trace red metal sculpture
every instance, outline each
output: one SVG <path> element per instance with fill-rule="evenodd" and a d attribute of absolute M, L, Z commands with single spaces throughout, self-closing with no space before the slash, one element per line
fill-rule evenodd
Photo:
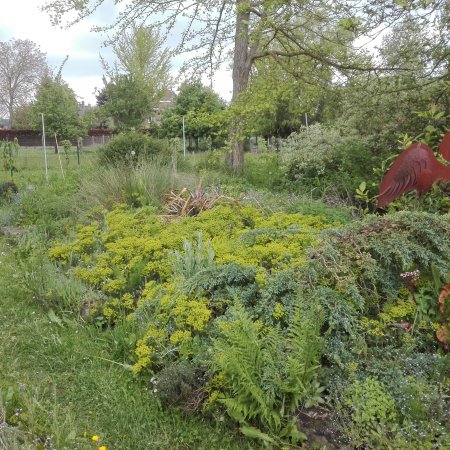
<path fill-rule="evenodd" d="M 407 192 L 416 191 L 419 196 L 429 190 L 435 182 L 441 181 L 448 182 L 450 179 L 450 167 L 439 162 L 431 149 L 426 144 L 420 143 L 414 143 L 398 156 L 384 177 L 380 185 L 377 208 L 383 208 L 388 204 Z M 439 147 L 439 151 L 444 158 L 450 162 L 450 131 L 444 137 Z"/>

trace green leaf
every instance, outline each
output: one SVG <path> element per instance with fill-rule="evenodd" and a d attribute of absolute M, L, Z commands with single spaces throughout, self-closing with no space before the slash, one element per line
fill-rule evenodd
<path fill-rule="evenodd" d="M 275 444 L 276 442 L 274 439 L 267 434 L 258 429 L 258 428 L 250 426 L 242 426 L 241 428 L 240 426 L 240 431 L 246 436 L 250 438 L 259 439 L 269 443 Z"/>
<path fill-rule="evenodd" d="M 7 392 L 5 400 L 7 401 L 11 401 L 14 395 L 14 389 L 10 386 L 9 385 Z"/>
<path fill-rule="evenodd" d="M 280 436 L 282 437 L 286 437 L 290 438 L 293 444 L 295 444 L 300 441 L 304 441 L 308 439 L 305 433 L 299 431 L 298 428 L 295 418 L 282 430 L 281 429 Z"/>

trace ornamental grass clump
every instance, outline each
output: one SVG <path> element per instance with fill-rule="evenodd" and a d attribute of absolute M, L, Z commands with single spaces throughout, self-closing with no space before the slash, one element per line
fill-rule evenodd
<path fill-rule="evenodd" d="M 176 216 L 180 217 L 189 216 L 195 216 L 206 210 L 213 208 L 218 202 L 223 201 L 238 204 L 236 199 L 226 196 L 204 191 L 202 191 L 202 178 L 194 191 L 190 191 L 186 188 L 184 188 L 178 192 L 170 192 L 170 194 L 166 196 L 165 210 L 169 216 Z"/>
<path fill-rule="evenodd" d="M 97 205 L 111 210 L 118 204 L 127 204 L 134 207 L 138 207 L 150 205 L 158 207 L 162 207 L 167 191 L 181 189 L 182 185 L 195 186 L 196 178 L 178 175 L 173 169 L 172 165 L 157 156 L 148 160 L 141 159 L 132 166 L 118 163 L 112 166 L 99 167 L 94 174 L 83 179 L 80 188 L 80 195 L 88 204 Z"/>

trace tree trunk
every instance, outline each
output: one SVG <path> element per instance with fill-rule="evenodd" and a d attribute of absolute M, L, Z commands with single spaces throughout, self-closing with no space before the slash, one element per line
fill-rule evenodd
<path fill-rule="evenodd" d="M 14 106 L 14 100 L 12 96 L 13 95 L 10 95 L 9 106 L 8 104 L 9 120 L 9 127 L 11 130 L 13 126 L 14 116 L 14 109 L 13 104 Z"/>
<path fill-rule="evenodd" d="M 236 0 L 236 23 L 235 44 L 232 75 L 233 83 L 233 92 L 232 101 L 235 101 L 238 97 L 247 87 L 249 79 L 251 64 L 251 59 L 249 55 L 249 29 L 250 11 L 242 9 L 242 5 L 247 2 L 243 0 Z M 237 172 L 242 171 L 244 159 L 244 143 L 242 135 L 242 127 L 240 117 L 235 117 L 231 125 L 229 135 L 232 150 L 230 161 L 232 170 Z"/>

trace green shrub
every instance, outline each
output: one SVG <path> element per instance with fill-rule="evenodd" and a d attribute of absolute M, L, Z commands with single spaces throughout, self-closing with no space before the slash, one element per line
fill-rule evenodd
<path fill-rule="evenodd" d="M 348 386 L 348 380 L 365 379 L 369 376 L 377 378 L 395 406 L 396 416 L 391 416 L 390 424 L 380 424 L 380 418 L 350 427 L 344 426 L 343 431 L 355 446 L 362 445 L 379 448 L 390 445 L 394 448 L 415 448 L 418 442 L 427 439 L 430 446 L 435 436 L 440 442 L 445 441 L 444 423 L 447 416 L 449 387 L 445 373 L 449 374 L 449 367 L 444 364 L 446 357 L 435 353 L 440 350 L 435 331 L 444 319 L 438 309 L 437 296 L 442 285 L 448 278 L 450 251 L 449 217 L 423 213 L 402 212 L 381 217 L 371 216 L 341 228 L 324 232 L 318 246 L 310 252 L 310 263 L 302 275 L 302 289 L 311 302 L 319 302 L 323 307 L 325 315 L 324 335 L 326 339 L 325 354 L 330 368 L 323 371 L 333 404 L 338 405 L 343 401 L 342 394 Z M 416 271 L 420 275 L 413 284 L 409 283 L 406 272 Z M 347 416 L 345 411 L 338 411 L 342 420 L 354 423 L 355 418 Z M 376 387 L 371 385 L 373 396 L 382 398 Z M 361 393 L 361 405 L 369 403 Z M 362 409 L 357 414 L 362 414 L 371 415 Z"/>
<path fill-rule="evenodd" d="M 380 322 L 379 313 L 391 306 L 391 302 L 400 302 L 407 299 L 400 293 L 407 287 L 400 274 L 412 270 L 418 269 L 424 282 L 430 283 L 432 266 L 443 277 L 448 271 L 448 262 L 450 258 L 450 216 L 438 216 L 426 213 L 399 212 L 381 217 L 371 216 L 360 222 L 355 222 L 343 228 L 331 230 L 324 234 L 319 246 L 310 254 L 311 262 L 307 276 L 316 282 L 309 293 L 315 301 L 319 300 L 327 312 L 330 340 L 326 353 L 336 364 L 342 364 L 351 353 L 355 355 L 365 352 L 376 332 L 371 330 L 372 325 L 384 329 L 388 324 Z M 429 323 L 422 333 L 431 336 L 431 342 L 435 342 L 433 329 Z M 392 317 L 391 323 L 398 321 L 403 317 Z M 382 332 L 388 344 L 390 334 Z M 433 310 L 437 313 L 437 299 Z"/>
<path fill-rule="evenodd" d="M 67 277 L 49 258 L 46 243 L 42 236 L 32 230 L 19 238 L 15 252 L 18 268 L 18 281 L 22 289 L 46 310 L 53 310 L 59 313 L 78 315 L 88 310 L 103 297 L 101 295 L 75 278 Z"/>
<path fill-rule="evenodd" d="M 78 229 L 76 238 L 66 244 L 54 246 L 50 252 L 52 257 L 93 288 L 103 291 L 104 298 L 92 312 L 92 317 L 119 328 L 124 317 L 133 324 L 134 355 L 120 359 L 133 363 L 133 371 L 144 376 L 164 379 L 160 399 L 163 403 L 175 401 L 184 405 L 204 401 L 203 409 L 221 414 L 225 408 L 231 417 L 239 421 L 245 434 L 273 443 L 301 438 L 293 420 L 293 410 L 299 406 L 312 406 L 320 401 L 322 385 L 326 385 L 331 407 L 341 408 L 343 431 L 354 445 L 382 446 L 393 438 L 398 448 L 414 447 L 423 431 L 431 443 L 433 434 L 440 443 L 446 439 L 438 417 L 447 417 L 448 373 L 444 355 L 432 358 L 439 348 L 436 331 L 443 319 L 438 311 L 437 295 L 446 276 L 450 254 L 450 216 L 406 212 L 365 218 L 335 229 L 325 217 L 277 212 L 265 216 L 257 208 L 220 205 L 199 215 L 165 223 L 149 208 L 130 210 L 124 205 L 96 216 L 91 223 Z M 401 273 L 420 270 L 418 283 L 409 287 Z M 363 409 L 373 396 L 381 401 L 368 412 Z M 197 383 L 194 373 L 204 374 L 209 363 L 212 370 Z M 358 404 L 358 412 L 351 409 L 346 398 Z M 122 352 L 130 351 L 132 344 L 119 346 Z M 370 377 L 378 382 L 364 384 Z"/>
<path fill-rule="evenodd" d="M 114 165 L 122 163 L 135 164 L 142 159 L 146 159 L 157 156 L 168 161 L 170 160 L 170 150 L 168 141 L 155 138 L 137 131 L 130 131 L 121 133 L 113 137 L 110 142 L 101 148 L 99 154 L 101 163 Z"/>
<path fill-rule="evenodd" d="M 282 169 L 288 183 L 294 183 L 308 192 L 315 191 L 319 194 L 331 189 L 338 193 L 353 193 L 357 186 L 363 181 L 371 181 L 373 177 L 372 171 L 375 161 L 370 149 L 366 142 L 354 135 L 342 135 L 339 130 L 332 128 L 327 128 L 319 124 L 315 124 L 297 133 L 292 134 L 283 144 L 281 149 Z"/>
<path fill-rule="evenodd" d="M 381 384 L 376 378 L 368 377 L 362 382 L 356 380 L 347 390 L 345 394 L 345 403 L 351 412 L 352 423 L 350 433 L 355 444 L 358 446 L 365 443 L 377 447 L 386 442 L 384 436 L 395 430 L 397 423 L 397 412 L 395 402 L 391 395 L 386 391 L 386 387 Z"/>

